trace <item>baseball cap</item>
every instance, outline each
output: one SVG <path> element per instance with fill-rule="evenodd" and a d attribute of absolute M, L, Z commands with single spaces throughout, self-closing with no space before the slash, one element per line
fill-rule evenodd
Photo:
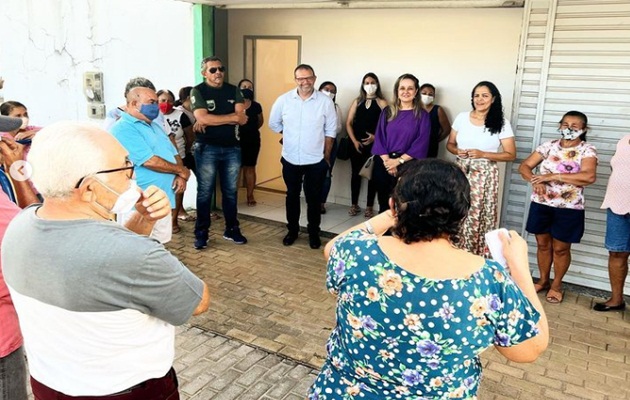
<path fill-rule="evenodd" d="M 23 122 L 22 118 L 17 118 L 5 116 L 0 116 L 0 132 L 8 132 L 13 131 L 21 127 Z"/>

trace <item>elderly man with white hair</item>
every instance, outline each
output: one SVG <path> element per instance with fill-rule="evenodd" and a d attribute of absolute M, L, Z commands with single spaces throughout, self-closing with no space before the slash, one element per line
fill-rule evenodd
<path fill-rule="evenodd" d="M 146 237 L 157 221 L 170 213 L 170 204 L 164 192 L 153 186 L 141 191 L 133 181 L 134 169 L 127 152 L 114 137 L 91 125 L 63 122 L 43 128 L 34 139 L 28 159 L 33 169 L 33 179 L 44 199 L 44 204 L 26 209 L 10 223 L 3 242 L 2 261 L 4 275 L 19 318 L 28 359 L 34 397 L 39 400 L 66 399 L 89 395 L 91 399 L 178 399 L 177 379 L 172 366 L 174 354 L 174 325 L 180 325 L 209 307 L 208 286 L 194 275 L 159 243 Z M 125 227 L 112 221 L 114 214 L 129 211 L 136 206 Z"/>

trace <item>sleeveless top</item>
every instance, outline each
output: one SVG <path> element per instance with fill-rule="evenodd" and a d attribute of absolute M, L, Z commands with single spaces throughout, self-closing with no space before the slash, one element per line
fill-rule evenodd
<path fill-rule="evenodd" d="M 429 113 L 431 125 L 430 138 L 428 153 L 427 157 L 431 158 L 435 158 L 438 154 L 439 144 L 439 138 L 440 130 L 441 126 L 439 120 L 438 111 L 440 106 L 435 104 Z"/>
<path fill-rule="evenodd" d="M 372 99 L 369 109 L 365 107 L 365 100 L 357 105 L 355 116 L 352 125 L 355 137 L 359 141 L 367 138 L 368 137 L 367 133 L 375 134 L 377 124 L 381 113 L 381 109 L 376 99 Z"/>
<path fill-rule="evenodd" d="M 248 117 L 248 122 L 244 125 L 240 126 L 240 135 L 241 147 L 244 143 L 245 145 L 252 144 L 260 144 L 261 139 L 260 132 L 258 126 L 258 115 L 262 113 L 262 107 L 258 102 L 252 101 L 251 106 L 246 110 L 246 114 Z"/>

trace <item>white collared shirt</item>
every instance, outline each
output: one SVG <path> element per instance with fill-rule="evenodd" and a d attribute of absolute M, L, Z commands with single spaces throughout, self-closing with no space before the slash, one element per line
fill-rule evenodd
<path fill-rule="evenodd" d="M 333 101 L 321 92 L 315 90 L 309 98 L 304 100 L 299 96 L 296 88 L 280 96 L 275 102 L 272 107 L 269 119 L 269 127 L 274 131 L 283 134 L 283 142 L 282 157 L 291 164 L 298 165 L 316 164 L 323 159 L 325 142 L 326 137 L 336 138 L 337 115 Z"/>

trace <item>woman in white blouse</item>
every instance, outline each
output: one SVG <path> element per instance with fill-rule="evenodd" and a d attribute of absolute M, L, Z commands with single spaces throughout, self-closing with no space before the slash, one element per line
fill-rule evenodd
<path fill-rule="evenodd" d="M 487 252 L 484 233 L 496 229 L 498 220 L 498 203 L 499 171 L 496 162 L 507 162 L 515 160 L 516 152 L 514 136 L 510 123 L 504 118 L 501 95 L 496 86 L 489 81 L 482 81 L 473 88 L 471 97 L 472 111 L 460 113 L 454 120 L 447 144 L 448 151 L 457 156 L 457 162 L 468 178 L 471 189 L 471 203 L 469 212 L 460 229 L 461 247 L 475 254 L 484 256 Z"/>

